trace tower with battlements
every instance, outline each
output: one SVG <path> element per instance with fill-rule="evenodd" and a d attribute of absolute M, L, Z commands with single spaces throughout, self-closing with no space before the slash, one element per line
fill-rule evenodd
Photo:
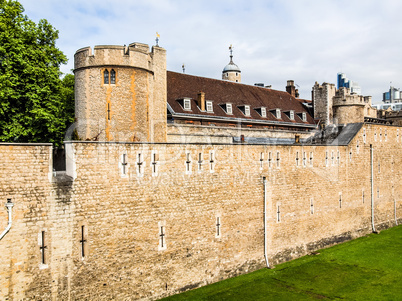
<path fill-rule="evenodd" d="M 150 52 L 148 44 L 133 43 L 128 46 L 95 46 L 94 51 L 89 47 L 83 48 L 77 51 L 74 58 L 75 62 L 75 99 L 76 129 L 80 140 L 101 141 L 148 142 L 166 142 L 166 114 L 167 110 L 166 103 L 166 51 L 161 47 L 153 46 Z"/>

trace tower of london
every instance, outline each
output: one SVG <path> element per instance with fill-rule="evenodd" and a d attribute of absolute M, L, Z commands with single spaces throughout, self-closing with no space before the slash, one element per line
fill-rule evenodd
<path fill-rule="evenodd" d="M 75 53 L 75 79 L 76 121 L 67 134 L 65 144 L 65 169 L 53 169 L 53 146 L 49 143 L 0 143 L 1 170 L 0 199 L 6 206 L 0 209 L 0 226 L 4 229 L 0 242 L 0 299 L 5 300 L 57 300 L 153 300 L 290 260 L 318 249 L 356 238 L 400 223 L 402 211 L 401 168 L 402 128 L 376 119 L 370 106 L 371 98 L 355 95 L 346 88 L 337 89 L 331 83 L 313 84 L 313 100 L 300 99 L 292 79 L 287 82 L 286 91 L 241 83 L 241 69 L 234 63 L 231 51 L 229 64 L 224 67 L 221 80 L 167 71 L 165 48 L 133 42 L 127 46 L 99 46 L 82 48 Z"/>

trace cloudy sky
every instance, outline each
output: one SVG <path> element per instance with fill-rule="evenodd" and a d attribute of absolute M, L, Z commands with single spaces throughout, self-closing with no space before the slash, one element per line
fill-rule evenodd
<path fill-rule="evenodd" d="M 234 45 L 234 61 L 242 70 L 242 82 L 246 84 L 261 82 L 278 90 L 284 90 L 288 79 L 293 79 L 299 87 L 302 98 L 311 99 L 311 89 L 316 81 L 335 83 L 337 72 L 343 72 L 350 79 L 359 83 L 364 95 L 372 95 L 374 104 L 380 102 L 383 94 L 392 85 L 402 89 L 402 0 L 396 0 L 231 0 L 107 0 L 20 0 L 28 17 L 36 22 L 40 19 L 47 19 L 59 32 L 58 47 L 68 56 L 69 64 L 62 67 L 62 72 L 69 72 L 73 67 L 73 55 L 80 47 L 100 45 L 121 45 L 139 42 L 154 45 L 156 31 L 161 35 L 159 45 L 167 50 L 167 70 L 181 72 L 183 62 L 188 74 L 220 79 L 223 67 L 229 62 L 229 44 Z"/>

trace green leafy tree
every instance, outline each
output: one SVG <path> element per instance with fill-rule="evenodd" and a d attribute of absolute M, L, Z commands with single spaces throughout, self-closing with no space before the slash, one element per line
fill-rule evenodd
<path fill-rule="evenodd" d="M 70 92 L 72 84 L 71 79 L 72 75 L 68 75 L 61 81 L 60 65 L 67 63 L 67 58 L 55 45 L 58 35 L 58 31 L 44 19 L 36 23 L 32 21 L 25 15 L 23 7 L 17 0 L 0 0 L 0 141 L 29 142 L 52 142 L 59 146 L 63 140 L 65 130 L 68 123 L 72 121 L 70 100 L 73 96 Z"/>

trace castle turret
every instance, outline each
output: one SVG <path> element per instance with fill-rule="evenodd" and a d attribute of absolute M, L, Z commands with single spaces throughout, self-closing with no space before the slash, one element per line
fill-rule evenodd
<path fill-rule="evenodd" d="M 222 72 L 222 78 L 223 80 L 227 80 L 235 82 L 241 82 L 241 72 L 239 68 L 233 61 L 233 48 L 231 44 L 229 48 L 230 52 L 230 60 L 229 64 L 225 66 Z"/>
<path fill-rule="evenodd" d="M 338 124 L 357 123 L 364 122 L 364 117 L 371 117 L 369 113 L 367 108 L 371 108 L 371 97 L 352 94 L 350 89 L 348 88 L 341 87 L 336 93 L 335 97 L 333 99 L 333 107 L 334 117 L 337 121 Z"/>
<path fill-rule="evenodd" d="M 167 117 L 166 60 L 166 50 L 157 46 L 153 46 L 150 52 L 148 44 L 134 43 L 127 46 L 95 46 L 93 54 L 90 47 L 79 49 L 75 55 L 75 113 L 77 124 L 77 132 L 80 139 L 85 140 L 114 141 L 166 142 Z"/>
<path fill-rule="evenodd" d="M 313 105 L 314 111 L 314 119 L 321 119 L 321 124 L 327 125 L 333 123 L 333 98 L 336 92 L 335 84 L 324 83 L 320 85 L 316 82 L 313 87 L 312 94 Z"/>

